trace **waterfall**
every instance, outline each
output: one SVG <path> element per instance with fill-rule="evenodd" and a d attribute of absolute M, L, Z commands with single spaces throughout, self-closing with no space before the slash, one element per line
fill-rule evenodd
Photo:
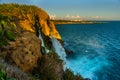
<path fill-rule="evenodd" d="M 44 50 L 45 52 L 43 53 L 49 53 L 50 52 L 45 46 L 44 41 L 41 34 L 41 31 L 39 31 L 39 39 L 40 39 L 42 43 L 42 47 L 46 50 Z"/>
<path fill-rule="evenodd" d="M 66 54 L 65 50 L 61 44 L 56 38 L 52 37 L 51 39 L 53 47 L 55 51 L 60 57 L 60 59 L 64 61 L 65 62 L 64 69 L 65 70 L 67 68 L 66 63 L 67 62 L 66 58 Z M 39 39 L 40 39 L 42 43 L 42 47 L 46 48 L 45 49 L 45 52 L 48 53 L 51 51 L 49 50 L 45 47 L 44 40 L 42 37 L 41 32 L 39 32 Z"/>
<path fill-rule="evenodd" d="M 61 57 L 59 58 L 66 62 L 66 54 L 65 50 L 61 44 L 56 38 L 52 37 L 51 39 L 55 52 Z"/>
<path fill-rule="evenodd" d="M 41 31 L 39 31 L 39 38 L 42 42 L 42 47 L 45 47 L 43 39 L 41 33 Z"/>

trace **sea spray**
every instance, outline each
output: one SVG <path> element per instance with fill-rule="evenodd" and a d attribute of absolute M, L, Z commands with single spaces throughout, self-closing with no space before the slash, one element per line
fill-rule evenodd
<path fill-rule="evenodd" d="M 55 51 L 60 57 L 60 59 L 64 61 L 64 65 L 62 66 L 64 66 L 64 70 L 68 68 L 67 63 L 70 61 L 67 61 L 66 56 L 67 56 L 64 48 L 61 44 L 56 38 L 52 37 L 51 40 Z"/>

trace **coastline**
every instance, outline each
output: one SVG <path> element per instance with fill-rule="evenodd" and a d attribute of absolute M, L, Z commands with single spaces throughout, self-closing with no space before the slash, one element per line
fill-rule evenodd
<path fill-rule="evenodd" d="M 50 20 L 53 21 L 55 25 L 64 24 L 96 24 L 109 23 L 108 21 L 91 21 L 93 20 L 89 21 L 85 20 L 87 21 L 77 21 L 65 20 Z"/>

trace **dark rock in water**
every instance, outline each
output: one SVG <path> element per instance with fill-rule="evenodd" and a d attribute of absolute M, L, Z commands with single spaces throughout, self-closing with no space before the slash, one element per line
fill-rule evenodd
<path fill-rule="evenodd" d="M 60 39 L 56 39 L 62 44 L 60 45 L 64 46 L 64 41 Z"/>
<path fill-rule="evenodd" d="M 92 80 L 90 78 L 86 78 L 83 80 Z"/>
<path fill-rule="evenodd" d="M 69 55 L 73 53 L 73 51 L 71 50 L 65 49 L 66 54 Z"/>

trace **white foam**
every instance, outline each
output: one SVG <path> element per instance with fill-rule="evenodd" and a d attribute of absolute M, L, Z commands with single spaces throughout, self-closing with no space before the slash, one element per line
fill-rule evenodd
<path fill-rule="evenodd" d="M 40 30 L 39 33 L 39 39 L 40 39 L 42 43 L 42 48 L 43 46 L 45 48 L 45 52 L 48 53 L 51 51 L 49 50 L 45 47 L 45 46 L 42 36 Z"/>
<path fill-rule="evenodd" d="M 66 61 L 66 54 L 65 50 L 61 44 L 56 38 L 52 37 L 51 39 L 55 52 L 60 56 L 60 60 L 61 59 L 65 61 Z"/>

